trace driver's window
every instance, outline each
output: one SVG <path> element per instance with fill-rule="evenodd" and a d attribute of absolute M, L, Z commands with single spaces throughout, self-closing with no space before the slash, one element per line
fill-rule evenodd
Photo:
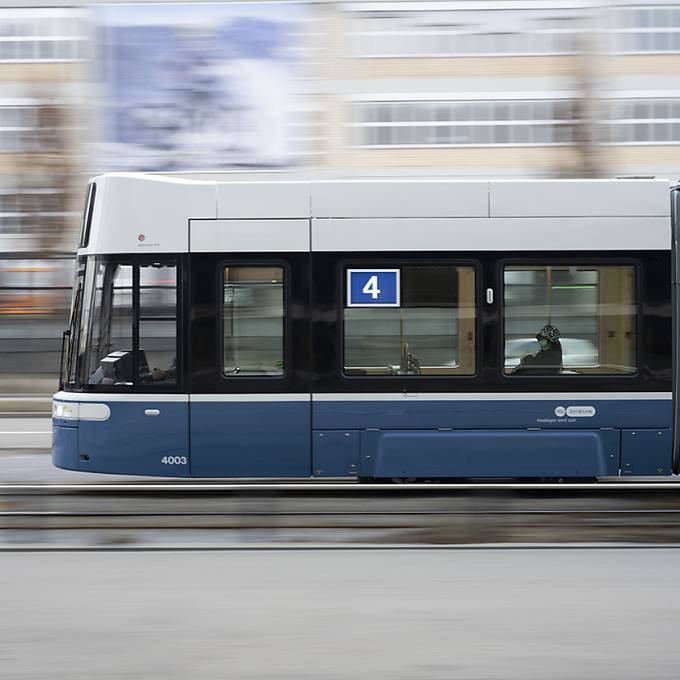
<path fill-rule="evenodd" d="M 95 286 L 90 329 L 89 352 L 89 371 L 87 383 L 91 385 L 133 385 L 133 268 L 131 264 L 119 264 L 99 261 L 96 266 L 95 275 Z"/>
<path fill-rule="evenodd" d="M 134 265 L 109 257 L 103 256 L 97 258 L 94 270 L 93 290 L 89 298 L 90 302 L 84 315 L 87 319 L 87 359 L 81 382 L 86 385 L 115 386 L 174 387 L 177 383 L 177 269 L 175 260 L 166 258 Z M 135 325 L 138 329 L 138 338 L 134 334 Z"/>

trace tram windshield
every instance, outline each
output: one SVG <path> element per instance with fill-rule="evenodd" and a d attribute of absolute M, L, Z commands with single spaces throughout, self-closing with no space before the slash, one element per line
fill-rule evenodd
<path fill-rule="evenodd" d="M 63 378 L 66 384 L 85 388 L 130 387 L 140 384 L 151 386 L 175 386 L 177 381 L 177 268 L 175 258 L 162 257 L 156 260 L 141 260 L 131 256 L 99 256 L 87 258 L 79 266 L 76 281 L 70 332 Z"/>

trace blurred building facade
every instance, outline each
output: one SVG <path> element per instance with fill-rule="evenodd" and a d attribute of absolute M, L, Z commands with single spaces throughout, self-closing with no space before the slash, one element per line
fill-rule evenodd
<path fill-rule="evenodd" d="M 454 176 L 607 176 L 622 174 L 679 175 L 680 113 L 680 0 L 593 2 L 589 0 L 441 0 L 356 2 L 257 2 L 217 3 L 236 16 L 257 5 L 260 15 L 296 15 L 290 37 L 298 64 L 285 130 L 290 151 L 276 167 L 333 174 L 433 174 Z M 91 151 L 102 141 L 101 109 L 107 93 L 101 93 L 102 51 L 95 48 L 107 13 L 100 10 L 124 6 L 113 3 L 88 3 L 77 7 L 55 4 L 41 8 L 16 6 L 0 9 L 0 247 L 5 254 L 71 252 L 86 175 L 112 169 L 110 159 Z M 220 168 L 271 169 L 272 164 L 242 142 L 240 154 L 224 155 Z M 145 111 L 136 120 L 140 130 L 169 139 L 171 127 L 157 114 L 153 130 L 145 122 L 154 112 Z M 184 3 L 194 17 L 214 11 L 215 4 Z M 169 8 L 161 3 L 141 3 L 163 23 Z M 216 140 L 224 131 L 225 119 L 214 118 L 208 131 Z M 257 37 L 261 53 L 278 38 L 261 30 Z M 145 169 L 146 163 L 138 160 L 120 163 L 126 169 Z M 206 89 L 229 81 L 204 78 Z M 119 52 L 132 49 L 129 40 L 113 46 Z M 165 163 L 168 170 L 183 170 L 182 164 Z M 253 30 L 243 18 L 236 30 Z M 252 129 L 241 128 L 231 134 L 252 135 Z M 128 25 L 120 33 L 130 35 L 136 27 Z M 160 83 L 149 82 L 148 90 L 160 89 Z M 233 31 L 222 39 L 235 43 Z M 120 87 L 110 98 L 125 96 Z"/>
<path fill-rule="evenodd" d="M 628 174 L 678 174 L 678 146 L 680 136 L 680 2 L 597 2 L 558 0 L 519 2 L 486 0 L 482 2 L 381 2 L 344 4 L 337 18 L 345 76 L 342 135 L 336 155 L 346 167 L 407 169 L 420 172 L 462 175 L 559 176 L 588 176 Z"/>
<path fill-rule="evenodd" d="M 553 177 L 660 175 L 676 179 L 680 174 L 680 0 L 466 0 L 269 2 L 149 4 L 42 1 L 40 7 L 11 0 L 0 11 L 0 312 L 5 320 L 0 333 L 0 371 L 50 371 L 59 354 L 55 339 L 67 313 L 74 247 L 87 176 L 119 168 L 169 171 L 189 169 L 272 170 L 309 175 L 379 175 Z M 44 363 L 13 352 L 39 351 L 43 345 L 51 349 Z M 43 335 L 44 342 L 22 343 L 27 323 L 37 318 L 30 335 Z"/>

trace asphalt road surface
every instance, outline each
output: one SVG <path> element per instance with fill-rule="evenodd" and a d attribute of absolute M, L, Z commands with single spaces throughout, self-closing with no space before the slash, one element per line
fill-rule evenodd
<path fill-rule="evenodd" d="M 0 483 L 12 483 L 16 482 L 29 483 L 63 483 L 67 484 L 86 483 L 145 481 L 159 480 L 160 478 L 129 476 L 131 475 L 110 475 L 86 473 L 59 469 L 52 465 L 49 449 L 39 453 L 17 448 L 13 450 L 0 451 Z"/>
<path fill-rule="evenodd" d="M 0 420 L 0 451 L 5 450 L 30 449 L 37 450 L 49 450 L 51 446 L 51 419 L 45 416 L 31 417 L 12 417 L 2 416 Z"/>
<path fill-rule="evenodd" d="M 679 549 L 418 550 L 300 551 L 0 553 L 0 677 L 16 680 L 47 678 L 54 680 L 162 679 L 373 680 L 384 677 L 393 680 L 592 680 L 676 680 L 678 676 L 677 642 L 680 602 L 674 593 L 680 566 Z"/>

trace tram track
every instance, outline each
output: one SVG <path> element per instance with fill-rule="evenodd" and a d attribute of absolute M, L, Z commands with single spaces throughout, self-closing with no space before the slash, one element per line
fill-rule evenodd
<path fill-rule="evenodd" d="M 615 543 L 680 545 L 680 487 L 677 483 L 531 484 L 505 483 L 381 485 L 341 483 L 159 483 L 135 482 L 107 484 L 0 484 L 0 548 L 30 541 L 56 544 L 85 542 L 96 545 L 121 544 L 147 545 L 159 543 L 226 545 L 236 543 L 347 543 L 351 544 L 454 545 L 497 543 Z"/>

